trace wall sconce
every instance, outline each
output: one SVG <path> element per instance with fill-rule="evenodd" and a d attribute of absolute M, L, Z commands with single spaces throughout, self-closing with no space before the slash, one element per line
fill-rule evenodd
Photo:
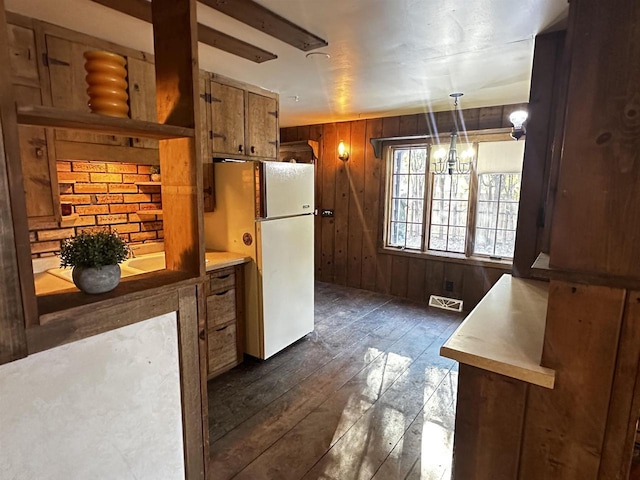
<path fill-rule="evenodd" d="M 344 142 L 342 141 L 341 140 L 338 146 L 338 158 L 341 160 L 346 162 L 349 158 L 349 153 L 345 146 Z"/>
<path fill-rule="evenodd" d="M 523 110 L 519 110 L 511 113 L 509 117 L 510 122 L 513 124 L 511 135 L 511 137 L 518 141 L 522 136 L 526 135 L 526 129 L 524 125 L 528 117 L 528 113 Z"/>

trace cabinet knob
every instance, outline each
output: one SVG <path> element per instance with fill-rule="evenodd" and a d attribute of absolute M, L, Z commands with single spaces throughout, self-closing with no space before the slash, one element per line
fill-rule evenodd
<path fill-rule="evenodd" d="M 241 143 L 238 147 L 238 151 L 239 153 L 243 153 L 243 146 Z"/>
<path fill-rule="evenodd" d="M 35 149 L 35 153 L 36 157 L 41 158 L 44 156 L 44 152 L 43 148 L 39 147 L 36 147 Z"/>
<path fill-rule="evenodd" d="M 253 146 L 251 146 L 251 153 L 254 154 L 255 154 L 255 147 Z"/>

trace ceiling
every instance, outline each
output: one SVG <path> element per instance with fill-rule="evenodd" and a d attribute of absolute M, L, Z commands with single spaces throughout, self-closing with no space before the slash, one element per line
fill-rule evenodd
<path fill-rule="evenodd" d="M 566 18 L 569 4 L 564 0 L 476 0 L 472 2 L 459 0 L 257 0 L 260 4 L 328 41 L 329 46 L 315 51 L 329 52 L 331 59 L 305 58 L 306 53 L 198 3 L 198 21 L 276 54 L 278 59 L 258 64 L 200 44 L 200 68 L 279 92 L 281 102 L 281 127 L 418 112 L 428 108 L 434 111 L 451 109 L 449 93 L 459 91 L 466 93 L 459 104 L 464 108 L 526 102 L 528 98 L 534 35 Z M 7 10 L 43 20 L 140 50 L 153 51 L 151 25 L 86 0 L 4 0 Z"/>

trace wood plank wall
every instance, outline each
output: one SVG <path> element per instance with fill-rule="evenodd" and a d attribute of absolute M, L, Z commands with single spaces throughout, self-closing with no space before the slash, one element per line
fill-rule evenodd
<path fill-rule="evenodd" d="M 315 271 L 317 280 L 389 294 L 425 303 L 432 294 L 463 299 L 468 312 L 506 270 L 380 252 L 379 248 L 382 234 L 380 212 L 384 174 L 384 160 L 375 158 L 370 138 L 417 135 L 428 135 L 440 132 L 449 133 L 453 124 L 452 111 L 446 111 L 334 123 L 283 128 L 281 134 L 281 142 L 308 140 L 319 141 L 320 150 L 316 173 L 316 209 L 334 209 L 334 217 L 316 217 Z M 465 128 L 469 131 L 512 127 L 508 117 L 511 112 L 527 105 L 519 104 L 462 110 Z M 349 149 L 350 157 L 346 163 L 337 158 L 337 145 L 342 140 Z M 446 282 L 453 282 L 453 291 L 445 291 Z"/>

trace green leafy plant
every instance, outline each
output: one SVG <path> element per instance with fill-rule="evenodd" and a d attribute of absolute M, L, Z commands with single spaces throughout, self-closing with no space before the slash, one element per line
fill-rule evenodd
<path fill-rule="evenodd" d="M 100 231 L 96 232 L 81 232 L 76 236 L 65 239 L 62 245 L 60 259 L 60 263 L 61 267 L 101 268 L 105 266 L 118 264 L 124 261 L 128 257 L 130 250 L 124 240 L 118 236 L 117 232 L 113 231 Z"/>
<path fill-rule="evenodd" d="M 156 165 L 154 165 L 150 167 L 150 174 L 160 174 L 160 167 Z"/>

